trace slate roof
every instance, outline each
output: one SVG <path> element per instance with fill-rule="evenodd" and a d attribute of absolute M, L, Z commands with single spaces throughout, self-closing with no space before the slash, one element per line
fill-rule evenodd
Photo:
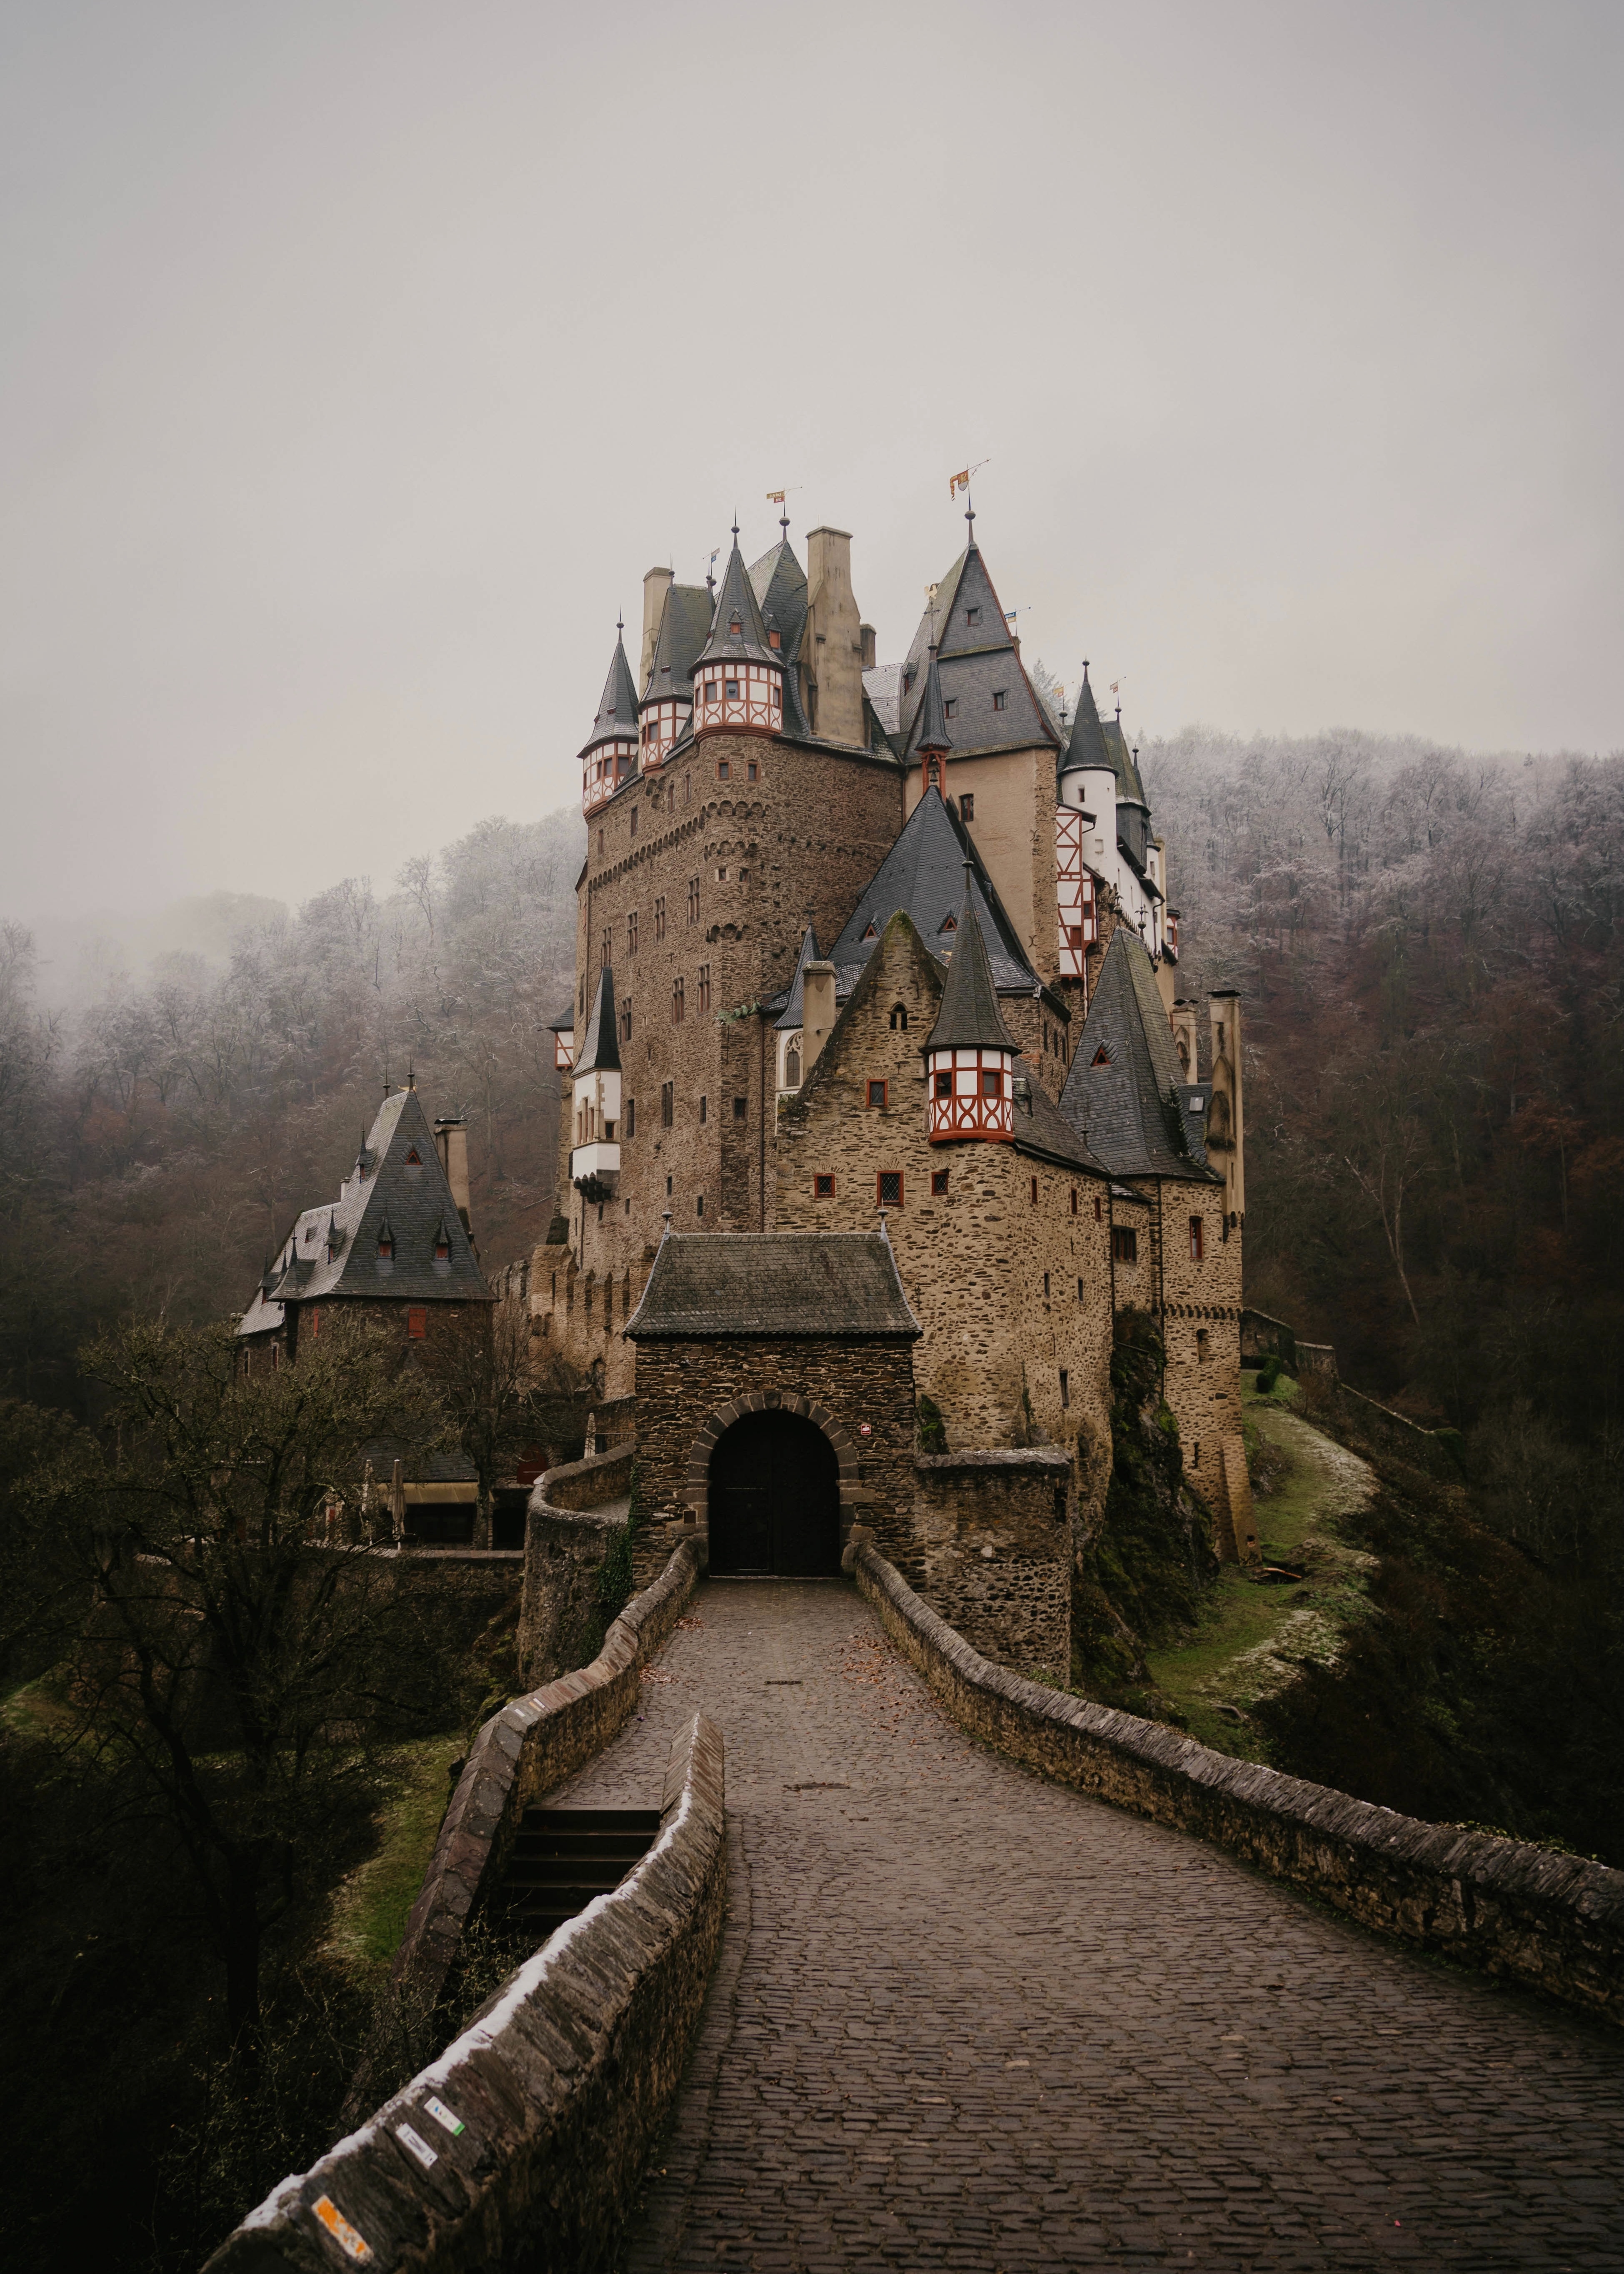
<path fill-rule="evenodd" d="M 622 633 L 617 632 L 617 642 L 593 726 L 582 751 L 583 756 L 602 742 L 613 738 L 636 740 L 638 730 L 636 692 L 624 647 Z"/>
<path fill-rule="evenodd" d="M 986 1048 L 1014 1053 L 1019 1048 L 1002 1019 L 988 955 L 972 900 L 972 889 L 967 862 L 966 892 L 937 1017 L 926 1044 L 926 1050 Z"/>
<path fill-rule="evenodd" d="M 899 734 L 901 689 L 904 667 L 900 662 L 871 666 L 862 674 L 864 691 L 876 720 L 888 741 L 893 741 Z"/>
<path fill-rule="evenodd" d="M 808 923 L 804 933 L 794 972 L 787 995 L 783 1013 L 775 1020 L 775 1030 L 790 1030 L 801 1028 L 804 1024 L 804 970 L 808 961 L 820 960 L 814 928 Z"/>
<path fill-rule="evenodd" d="M 948 724 L 958 754 L 1046 745 L 1059 750 L 1060 739 L 1027 679 L 980 549 L 973 542 L 938 583 L 935 602 L 923 613 L 904 666 L 899 696 L 898 734 L 907 755 L 918 748 L 916 731 L 924 699 L 929 646 L 936 644 L 943 697 L 956 705 Z M 993 697 L 1004 696 L 1004 708 L 995 710 Z M 978 613 L 974 625 L 967 620 L 972 608 Z"/>
<path fill-rule="evenodd" d="M 786 538 L 750 566 L 747 573 L 762 611 L 763 629 L 778 629 L 781 644 L 775 659 L 784 663 L 785 733 L 810 739 L 811 729 L 801 704 L 799 671 L 808 614 L 808 584 L 804 570 Z"/>
<path fill-rule="evenodd" d="M 722 581 L 708 638 L 695 667 L 708 662 L 735 662 L 747 659 L 782 667 L 784 661 L 782 651 L 771 649 L 756 592 L 739 549 L 735 531 L 733 546 Z M 741 628 L 736 636 L 729 629 L 733 620 L 737 619 Z"/>
<path fill-rule="evenodd" d="M 953 746 L 946 727 L 936 650 L 932 646 L 928 658 L 925 690 L 913 740 L 914 749 L 922 752 L 949 752 Z"/>
<path fill-rule="evenodd" d="M 452 1301 L 492 1300 L 453 1199 L 430 1125 L 415 1088 L 386 1098 L 337 1201 L 303 1211 L 240 1321 L 238 1334 L 250 1337 L 282 1326 L 287 1304 L 353 1299 Z M 395 1249 L 386 1269 L 379 1253 L 379 1235 L 387 1224 Z M 449 1250 L 446 1263 L 436 1266 L 433 1248 L 442 1237 Z M 328 1231 L 335 1234 L 335 1253 L 328 1258 Z"/>
<path fill-rule="evenodd" d="M 1016 1100 L 1013 1115 L 1014 1143 L 1016 1152 L 1051 1161 L 1104 1176 L 1108 1173 L 1103 1164 L 1035 1079 L 1029 1079 L 1026 1095 Z"/>
<path fill-rule="evenodd" d="M 1101 735 L 1116 779 L 1118 801 L 1138 803 L 1148 809 L 1148 803 L 1137 763 L 1122 730 L 1119 710 L 1114 719 L 1101 724 Z"/>
<path fill-rule="evenodd" d="M 920 801 L 865 890 L 830 954 L 838 968 L 838 992 L 844 996 L 876 944 L 864 937 L 871 925 L 876 939 L 898 909 L 906 908 L 926 946 L 939 955 L 951 950 L 965 892 L 964 865 L 967 857 L 972 864 L 971 897 L 998 991 L 1035 995 L 1040 984 L 968 833 L 933 787 Z"/>
<path fill-rule="evenodd" d="M 1112 756 L 1109 751 L 1086 666 L 1068 744 L 1058 768 L 1061 775 L 1081 770 L 1115 772 Z"/>
<path fill-rule="evenodd" d="M 657 1254 L 640 1305 L 623 1331 L 630 1340 L 765 1337 L 917 1338 L 922 1331 L 905 1297 L 890 1244 L 883 1234 L 748 1234 L 667 1235 Z"/>
<path fill-rule="evenodd" d="M 690 701 L 692 666 L 708 638 L 714 599 L 709 587 L 673 584 L 665 593 L 648 681 L 643 692 L 643 703 L 671 697 Z"/>
<path fill-rule="evenodd" d="M 575 1076 L 593 1071 L 619 1071 L 620 1067 L 616 1028 L 613 970 L 606 965 L 602 967 L 583 1045 L 574 1062 L 572 1072 Z"/>
<path fill-rule="evenodd" d="M 1186 1087 L 1151 959 L 1142 944 L 1118 923 L 1105 956 L 1061 1098 L 1061 1112 L 1112 1176 L 1168 1176 L 1191 1180 L 1217 1180 L 1206 1158 L 1199 1118 L 1186 1111 L 1183 1096 Z M 1094 1063 L 1103 1050 L 1106 1063 Z"/>

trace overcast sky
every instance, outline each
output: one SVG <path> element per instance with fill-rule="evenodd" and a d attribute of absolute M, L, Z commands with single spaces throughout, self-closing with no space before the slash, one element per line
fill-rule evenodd
<path fill-rule="evenodd" d="M 1060 678 L 1122 679 L 1134 730 L 1410 730 L 1478 749 L 1616 749 L 1624 740 L 1623 248 L 1624 7 L 1602 5 L 989 0 L 780 6 L 407 4 L 10 1 L 0 16 L 0 915 L 132 910 L 220 887 L 297 899 L 350 873 L 376 882 L 494 811 L 528 818 L 579 794 L 576 766 L 623 609 L 634 627 L 651 562 L 696 581 L 737 506 L 749 556 L 777 535 L 765 491 L 788 484 L 795 542 L 821 520 L 851 530 L 857 599 L 894 658 L 964 533 L 946 478 L 977 459 L 978 534 L 1004 605 Z"/>

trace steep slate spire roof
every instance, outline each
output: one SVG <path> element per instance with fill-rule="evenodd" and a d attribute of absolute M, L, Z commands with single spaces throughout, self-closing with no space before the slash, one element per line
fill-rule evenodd
<path fill-rule="evenodd" d="M 1101 734 L 1117 783 L 1118 801 L 1140 804 L 1148 813 L 1149 806 L 1137 764 L 1123 732 L 1119 710 L 1114 719 L 1102 724 Z"/>
<path fill-rule="evenodd" d="M 1207 1162 L 1199 1120 L 1184 1114 L 1182 1094 L 1186 1086 L 1150 955 L 1120 922 L 1107 951 L 1060 1101 L 1061 1111 L 1113 1176 L 1169 1176 L 1193 1181 L 1218 1180 Z"/>
<path fill-rule="evenodd" d="M 573 1072 L 576 1076 L 593 1071 L 619 1071 L 620 1067 L 616 1028 L 613 970 L 606 965 L 602 968 L 582 1049 L 574 1062 Z"/>
<path fill-rule="evenodd" d="M 937 1018 L 925 1047 L 929 1050 L 965 1048 L 989 1049 L 1013 1053 L 1019 1048 L 1003 1021 L 985 945 L 974 907 L 969 868 L 966 862 L 965 900 Z"/>
<path fill-rule="evenodd" d="M 638 730 L 636 694 L 624 646 L 622 628 L 617 628 L 617 642 L 590 734 L 583 747 L 583 755 L 607 739 L 617 738 L 636 740 Z"/>
<path fill-rule="evenodd" d="M 259 1288 L 239 1324 L 239 1336 L 258 1335 L 282 1325 L 287 1303 L 355 1299 L 492 1301 L 452 1197 L 432 1132 L 417 1092 L 408 1088 L 383 1100 L 360 1157 L 372 1165 L 365 1177 L 352 1171 L 337 1201 L 303 1211 L 270 1269 L 274 1291 Z M 380 1269 L 379 1238 L 387 1229 L 394 1247 L 387 1269 Z M 436 1267 L 433 1254 L 437 1231 L 447 1235 L 448 1257 Z M 328 1243 L 336 1232 L 335 1255 L 328 1261 Z"/>
<path fill-rule="evenodd" d="M 1115 771 L 1104 735 L 1085 663 L 1083 681 L 1079 695 L 1068 746 L 1059 765 L 1060 775 L 1079 770 Z"/>
<path fill-rule="evenodd" d="M 964 889 L 964 862 L 970 860 L 972 900 L 991 967 L 995 984 L 1001 991 L 1035 995 L 1041 984 L 967 833 L 933 786 L 921 798 L 862 894 L 831 952 L 841 992 L 850 991 L 847 968 L 860 966 L 871 953 L 874 942 L 865 937 L 871 927 L 876 939 L 899 908 L 906 909 L 927 947 L 940 954 L 954 946 Z"/>
<path fill-rule="evenodd" d="M 748 576 L 762 610 L 763 631 L 779 630 L 781 645 L 774 657 L 786 666 L 784 673 L 786 733 L 809 737 L 811 728 L 801 706 L 799 671 L 793 667 L 801 662 L 808 610 L 808 577 L 786 536 L 748 568 Z"/>
<path fill-rule="evenodd" d="M 722 583 L 707 643 L 695 667 L 709 662 L 735 662 L 748 659 L 783 667 L 783 652 L 771 649 L 754 588 L 740 552 L 735 530 L 733 545 Z M 736 636 L 729 629 L 733 620 L 739 620 L 741 630 Z"/>
<path fill-rule="evenodd" d="M 710 625 L 713 599 L 708 587 L 673 584 L 665 593 L 648 682 L 642 697 L 645 703 L 665 697 L 691 700 L 691 674 L 695 660 L 704 646 Z"/>
<path fill-rule="evenodd" d="M 937 651 L 933 644 L 929 652 L 925 691 L 913 746 L 917 752 L 950 752 L 952 745 L 947 731 L 941 689 Z"/>
<path fill-rule="evenodd" d="M 906 756 L 915 754 L 925 694 L 929 651 L 933 640 L 937 649 L 943 698 L 956 704 L 951 723 L 958 753 L 1047 745 L 1058 751 L 1061 741 L 1028 681 L 979 547 L 973 541 L 939 583 L 934 599 L 922 615 L 904 667 L 898 727 Z M 1004 697 L 1003 708 L 995 708 L 994 695 Z"/>
<path fill-rule="evenodd" d="M 809 922 L 804 933 L 785 1011 L 775 1021 L 775 1029 L 786 1031 L 801 1028 L 804 1024 L 804 971 L 808 961 L 819 960 L 819 953 L 814 928 Z"/>

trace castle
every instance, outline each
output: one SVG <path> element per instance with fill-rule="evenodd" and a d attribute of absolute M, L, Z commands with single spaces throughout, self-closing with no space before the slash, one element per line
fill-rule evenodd
<path fill-rule="evenodd" d="M 854 1522 L 980 1646 L 1013 1663 L 1064 1664 L 1073 1552 L 1100 1520 L 1110 1468 L 1109 1361 L 1116 1313 L 1148 1312 L 1166 1343 L 1165 1398 L 1225 1556 L 1256 1555 L 1240 1419 L 1239 1330 L 1244 1204 L 1241 1007 L 1233 991 L 1211 997 L 1205 1043 L 1196 1005 L 1177 994 L 1178 940 L 1162 846 L 1119 716 L 1101 720 L 1086 673 L 1070 720 L 1034 690 L 969 516 L 966 547 L 936 585 L 903 661 L 883 665 L 853 598 L 848 533 L 813 530 L 803 570 L 787 535 L 747 568 L 736 539 L 718 590 L 648 572 L 635 675 L 620 632 L 581 760 L 589 847 L 577 886 L 576 993 L 554 1028 L 562 1089 L 558 1208 L 545 1242 L 508 1277 L 538 1341 L 590 1379 L 602 1412 L 637 1440 L 642 1508 L 703 1517 L 714 1570 L 832 1570 Z"/>

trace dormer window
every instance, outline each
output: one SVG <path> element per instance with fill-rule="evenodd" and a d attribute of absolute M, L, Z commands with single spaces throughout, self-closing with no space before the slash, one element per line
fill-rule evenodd
<path fill-rule="evenodd" d="M 729 629 L 730 636 L 737 638 L 742 636 L 742 625 L 741 619 L 736 614 L 730 619 Z"/>
<path fill-rule="evenodd" d="M 410 1168 L 420 1168 L 422 1164 L 420 1155 L 415 1146 L 410 1148 L 405 1159 L 405 1165 Z"/>
<path fill-rule="evenodd" d="M 956 698 L 945 700 L 944 705 L 944 716 L 950 720 L 955 718 L 958 705 Z"/>
<path fill-rule="evenodd" d="M 871 921 L 862 935 L 863 940 L 872 940 L 878 937 L 876 925 Z"/>
<path fill-rule="evenodd" d="M 970 606 L 966 608 L 966 624 L 972 626 L 979 625 L 981 611 L 980 606 Z"/>
<path fill-rule="evenodd" d="M 1005 709 L 1007 697 L 1005 690 L 995 690 L 992 697 L 994 712 L 1003 712 Z"/>
<path fill-rule="evenodd" d="M 769 632 L 768 636 L 770 647 L 774 650 L 779 650 L 781 646 L 781 636 L 779 631 L 775 629 Z"/>
<path fill-rule="evenodd" d="M 1094 1067 L 1109 1066 L 1112 1062 L 1109 1048 L 1101 1043 L 1090 1064 Z"/>
<path fill-rule="evenodd" d="M 942 934 L 956 933 L 957 928 L 957 916 L 951 912 L 944 919 L 939 930 Z"/>
<path fill-rule="evenodd" d="M 916 675 L 913 669 L 905 673 L 903 686 L 903 691 L 905 696 L 911 693 Z"/>
<path fill-rule="evenodd" d="M 448 1236 L 442 1230 L 434 1245 L 434 1258 L 438 1262 L 449 1260 L 450 1248 Z"/>

